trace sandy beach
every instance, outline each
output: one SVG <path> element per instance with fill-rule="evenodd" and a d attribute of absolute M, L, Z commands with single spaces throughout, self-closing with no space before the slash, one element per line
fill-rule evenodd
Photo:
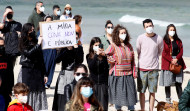
<path fill-rule="evenodd" d="M 56 67 L 54 75 L 53 81 L 51 85 L 51 88 L 46 90 L 47 95 L 48 99 L 48 111 L 51 111 L 53 102 L 54 92 L 57 79 L 57 78 L 59 74 L 60 69 L 61 71 L 61 64 L 56 64 Z M 184 70 L 185 74 L 184 72 L 184 80 L 182 85 L 183 89 L 185 88 L 187 84 L 189 79 L 190 79 L 190 58 L 184 57 L 184 60 L 186 64 L 187 68 L 188 69 Z M 164 87 L 158 86 L 158 89 L 156 95 L 156 99 L 159 101 L 165 101 L 165 92 Z M 15 83 L 17 82 L 17 79 L 20 69 L 21 66 L 19 64 L 20 58 L 18 58 L 14 69 Z M 173 101 L 178 101 L 177 95 L 175 87 L 172 87 L 171 89 L 171 93 L 172 101 L 175 100 Z M 83 44 L 84 52 L 84 62 L 82 63 L 87 64 L 86 61 L 86 54 L 88 53 L 88 49 L 89 45 L 87 44 Z M 146 110 L 148 111 L 149 107 L 149 99 L 148 101 L 149 96 L 148 89 L 146 92 Z M 140 105 L 139 100 L 138 98 L 138 103 L 135 105 L 135 109 L 138 110 L 140 110 Z M 109 109 L 109 111 L 115 111 L 115 110 L 114 106 L 110 106 Z M 122 110 L 127 111 L 127 107 L 122 107 Z M 136 60 L 136 65 L 137 63 L 137 54 L 135 54 Z M 155 107 L 157 104 L 157 102 L 155 102 Z M 154 109 L 155 111 L 157 110 L 155 109 Z"/>

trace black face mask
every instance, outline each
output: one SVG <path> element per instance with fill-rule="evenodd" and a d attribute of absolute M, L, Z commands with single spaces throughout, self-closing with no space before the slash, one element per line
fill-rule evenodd
<path fill-rule="evenodd" d="M 11 13 L 7 14 L 7 18 L 10 19 L 12 19 L 13 15 L 14 14 L 9 14 Z"/>
<path fill-rule="evenodd" d="M 33 32 L 29 33 L 29 37 L 33 38 L 31 39 L 36 38 L 36 34 L 34 30 Z"/>
<path fill-rule="evenodd" d="M 5 49 L 4 45 L 0 45 L 0 55 L 4 55 L 5 53 Z"/>

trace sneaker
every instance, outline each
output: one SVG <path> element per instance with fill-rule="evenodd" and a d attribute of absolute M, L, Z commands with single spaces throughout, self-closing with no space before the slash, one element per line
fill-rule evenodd
<path fill-rule="evenodd" d="M 49 89 L 50 87 L 47 85 L 45 85 L 45 89 Z"/>
<path fill-rule="evenodd" d="M 166 102 L 170 104 L 171 104 L 171 98 L 166 98 Z"/>

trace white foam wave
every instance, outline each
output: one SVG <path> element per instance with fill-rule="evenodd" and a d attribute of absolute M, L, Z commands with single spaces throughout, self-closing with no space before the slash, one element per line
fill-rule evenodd
<path fill-rule="evenodd" d="M 121 22 L 127 23 L 142 24 L 142 21 L 146 19 L 148 18 L 146 18 L 140 17 L 128 15 L 126 15 L 122 17 L 118 20 Z M 190 24 L 182 23 L 177 23 L 164 21 L 152 19 L 152 20 L 154 24 L 154 25 L 158 25 L 162 27 L 165 27 L 169 25 L 170 24 L 174 24 L 175 26 L 179 26 L 180 27 L 181 26 L 188 25 Z"/>

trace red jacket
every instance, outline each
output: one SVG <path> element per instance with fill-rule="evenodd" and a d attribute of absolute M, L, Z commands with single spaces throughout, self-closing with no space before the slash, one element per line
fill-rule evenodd
<path fill-rule="evenodd" d="M 32 107 L 27 104 L 24 104 L 23 105 L 20 103 L 18 103 L 18 101 L 16 99 L 14 100 L 10 103 L 8 108 L 7 111 L 33 111 Z M 22 106 L 24 105 L 24 107 Z"/>
<path fill-rule="evenodd" d="M 170 49 L 166 43 L 165 44 L 165 40 L 164 42 L 163 40 L 164 46 L 162 54 L 162 62 L 161 69 L 164 70 L 169 70 L 169 66 L 172 60 L 172 56 L 170 54 Z M 182 65 L 183 71 L 186 67 L 186 66 L 182 57 L 183 55 L 183 46 L 182 41 L 178 40 L 176 40 L 176 42 L 180 51 L 177 56 L 176 58 L 177 58 L 180 63 L 182 63 Z M 172 48 L 172 43 L 171 46 Z"/>

